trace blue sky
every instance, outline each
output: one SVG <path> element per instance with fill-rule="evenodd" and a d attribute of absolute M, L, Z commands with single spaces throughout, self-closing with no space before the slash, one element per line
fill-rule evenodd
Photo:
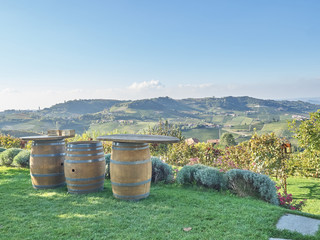
<path fill-rule="evenodd" d="M 250 96 L 267 99 L 286 99 L 308 97 L 320 97 L 320 0 L 237 0 L 215 1 L 167 0 L 159 1 L 127 0 L 102 1 L 92 0 L 82 1 L 48 0 L 44 1 L 0 0 L 0 110 L 9 109 L 34 109 L 46 107 L 66 100 L 102 98 L 107 99 L 138 99 L 167 96 L 177 99 L 192 97 Z"/>

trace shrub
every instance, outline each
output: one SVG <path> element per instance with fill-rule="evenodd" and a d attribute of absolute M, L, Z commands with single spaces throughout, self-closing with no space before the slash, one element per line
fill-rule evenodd
<path fill-rule="evenodd" d="M 168 145 L 168 149 L 164 155 L 167 163 L 178 166 L 183 166 L 190 163 L 190 159 L 197 159 L 197 162 L 209 166 L 213 166 L 213 164 L 216 160 L 222 153 L 222 151 L 213 147 L 211 143 L 198 143 L 194 145 L 188 145 L 186 142 L 182 141 L 181 142 L 173 144 Z"/>
<path fill-rule="evenodd" d="M 170 164 L 177 166 L 183 166 L 189 163 L 189 159 L 197 156 L 197 150 L 193 145 L 189 145 L 183 141 L 178 143 L 170 144 L 167 146 L 167 150 L 163 156 L 165 157 L 167 163 Z"/>
<path fill-rule="evenodd" d="M 294 120 L 289 125 L 293 130 L 295 134 L 294 137 L 298 140 L 300 147 L 305 149 L 303 153 L 299 154 L 299 160 L 297 161 L 299 169 L 299 174 L 309 177 L 309 176 L 316 177 L 320 177 L 320 116 L 320 108 L 317 112 L 309 113 L 310 116 L 309 119 L 303 121 L 299 124 Z"/>
<path fill-rule="evenodd" d="M 203 169 L 208 168 L 205 166 L 200 164 L 197 164 L 193 165 L 187 165 L 185 166 L 178 172 L 177 177 L 176 179 L 178 183 L 184 185 L 189 184 L 193 184 L 197 183 L 195 177 L 195 173 L 200 170 Z"/>
<path fill-rule="evenodd" d="M 184 137 L 179 127 L 175 125 L 171 124 L 169 124 L 168 120 L 165 120 L 164 122 L 160 119 L 158 124 L 152 127 L 148 126 L 150 127 L 146 130 L 141 131 L 143 134 L 152 135 L 156 135 L 171 136 L 179 138 L 182 141 L 184 141 Z M 164 144 L 152 143 L 154 144 L 150 144 L 150 151 L 153 156 L 163 156 L 167 153 L 169 145 L 168 144 Z"/>
<path fill-rule="evenodd" d="M 304 199 L 304 200 L 297 203 L 297 201 L 293 201 L 292 194 L 289 194 L 284 191 L 281 195 L 281 193 L 280 191 L 281 187 L 276 186 L 276 188 L 278 191 L 278 197 L 280 204 L 280 206 L 289 209 L 294 210 L 301 211 L 304 206 L 305 206 L 307 199 Z"/>
<path fill-rule="evenodd" d="M 319 178 L 320 176 L 320 151 L 314 150 L 307 150 L 307 149 L 302 152 L 293 154 L 291 154 L 291 157 L 288 162 L 288 167 L 291 171 L 290 170 L 291 175 L 298 175 L 306 177 L 310 177 Z"/>
<path fill-rule="evenodd" d="M 275 184 L 268 176 L 261 174 L 256 173 L 246 170 L 233 169 L 227 172 L 228 188 L 236 194 L 240 196 L 251 196 L 259 198 L 272 204 L 279 205 L 279 201 L 277 195 L 277 190 Z"/>
<path fill-rule="evenodd" d="M 13 159 L 12 165 L 14 166 L 21 167 L 29 167 L 30 152 L 27 150 L 23 150 L 19 152 Z"/>
<path fill-rule="evenodd" d="M 106 168 L 106 173 L 105 177 L 106 179 L 110 179 L 110 164 L 111 154 L 109 153 L 107 154 L 105 154 Z"/>
<path fill-rule="evenodd" d="M 191 184 L 195 184 L 209 188 L 215 189 L 218 190 L 226 188 L 226 179 L 224 175 L 225 174 L 221 172 L 217 169 L 210 167 L 205 166 L 200 164 L 195 164 L 197 165 L 187 165 L 185 166 L 179 171 L 176 179 L 179 184 L 184 184 L 182 185 Z"/>
<path fill-rule="evenodd" d="M 155 183 L 160 182 L 158 181 L 163 181 L 167 183 L 170 182 L 172 182 L 174 178 L 173 174 L 173 170 L 171 166 L 161 161 L 159 158 L 155 157 L 151 157 L 152 163 L 152 182 Z"/>
<path fill-rule="evenodd" d="M 218 190 L 225 189 L 226 187 L 226 181 L 224 178 L 224 174 L 217 169 L 210 167 L 206 167 L 197 171 L 194 173 L 194 177 L 197 183 L 209 188 L 212 188 Z"/>
<path fill-rule="evenodd" d="M 15 148 L 11 148 L 6 150 L 0 154 L 0 165 L 4 165 L 9 166 L 12 164 L 13 160 L 14 157 L 21 151 L 23 150 L 21 149 Z"/>
<path fill-rule="evenodd" d="M 0 146 L 6 148 L 17 148 L 21 147 L 21 142 L 22 140 L 9 135 L 4 135 L 0 134 Z"/>
<path fill-rule="evenodd" d="M 5 151 L 6 150 L 8 149 L 1 147 L 0 148 L 0 153 Z"/>

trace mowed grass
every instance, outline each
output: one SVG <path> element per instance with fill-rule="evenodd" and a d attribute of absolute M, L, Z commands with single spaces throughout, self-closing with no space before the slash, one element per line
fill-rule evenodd
<path fill-rule="evenodd" d="M 287 190 L 288 194 L 292 194 L 294 201 L 300 202 L 301 201 L 305 199 L 307 199 L 306 204 L 303 208 L 303 212 L 305 213 L 317 215 L 320 217 L 320 179 L 315 178 L 295 177 L 289 177 L 287 180 Z M 279 178 L 277 181 L 274 177 L 273 180 L 277 182 L 280 187 L 280 182 Z"/>
<path fill-rule="evenodd" d="M 303 209 L 303 211 L 308 213 L 315 214 L 320 216 L 320 179 L 310 178 L 294 177 L 292 177 L 287 179 L 287 188 L 288 193 L 291 193 L 296 200 L 299 201 L 306 199 L 307 199 L 306 205 Z"/>
<path fill-rule="evenodd" d="M 320 233 L 313 237 L 305 237 L 299 234 L 276 230 L 276 223 L 283 214 L 291 211 L 251 198 L 239 198 L 227 192 L 221 192 L 195 187 L 183 187 L 173 184 L 159 184 L 151 186 L 151 194 L 147 199 L 136 202 L 123 201 L 113 198 L 109 181 L 105 181 L 105 189 L 101 192 L 84 195 L 76 195 L 68 194 L 66 188 L 61 188 L 49 190 L 36 190 L 32 188 L 28 169 L 21 169 L 0 167 L 0 188 L 1 204 L 0 227 L 0 239 L 220 239 L 268 239 L 272 237 L 278 237 L 294 239 L 319 239 Z M 191 228 L 191 231 L 184 231 L 183 228 Z"/>

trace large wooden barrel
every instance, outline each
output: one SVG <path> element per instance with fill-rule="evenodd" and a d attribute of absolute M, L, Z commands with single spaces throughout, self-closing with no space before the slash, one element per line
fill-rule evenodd
<path fill-rule="evenodd" d="M 65 185 L 64 167 L 65 153 L 65 141 L 60 139 L 58 140 L 53 140 L 33 141 L 30 158 L 30 173 L 33 187 L 36 189 L 47 189 L 60 187 Z"/>
<path fill-rule="evenodd" d="M 150 192 L 150 186 L 152 171 L 151 158 L 149 149 L 149 145 L 146 143 L 129 143 L 113 142 L 112 151 L 110 162 L 110 175 L 113 193 L 114 197 L 121 199 L 130 200 L 139 200 L 148 197 Z"/>
<path fill-rule="evenodd" d="M 65 164 L 64 166 L 66 181 L 69 194 L 70 193 L 80 194 L 85 193 L 95 192 L 103 189 L 105 176 L 106 167 L 102 143 L 97 141 L 81 141 L 77 142 L 71 142 L 67 144 Z"/>

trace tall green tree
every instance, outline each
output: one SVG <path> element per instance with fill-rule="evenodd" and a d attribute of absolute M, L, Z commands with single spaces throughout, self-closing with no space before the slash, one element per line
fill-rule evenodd
<path fill-rule="evenodd" d="M 179 138 L 181 141 L 185 140 L 185 138 L 182 134 L 181 130 L 180 129 L 177 125 L 168 123 L 168 120 L 162 121 L 162 119 L 160 119 L 158 124 L 152 127 L 149 127 L 148 130 L 143 132 L 144 134 L 155 135 L 160 135 L 171 136 Z"/>
<path fill-rule="evenodd" d="M 232 134 L 230 133 L 225 133 L 221 136 L 220 140 L 220 144 L 223 146 L 233 146 L 237 144 Z"/>
<path fill-rule="evenodd" d="M 184 142 L 185 138 L 182 134 L 182 133 L 179 127 L 175 125 L 168 122 L 168 120 L 162 121 L 162 119 L 160 119 L 158 124 L 152 127 L 149 127 L 148 130 L 144 130 L 142 134 L 154 135 L 158 135 L 171 136 L 176 137 L 180 139 L 180 141 Z M 167 154 L 168 148 L 168 144 L 162 144 L 152 143 L 154 144 L 150 144 L 150 151 L 153 156 L 163 156 Z"/>
<path fill-rule="evenodd" d="M 320 176 L 320 109 L 316 112 L 309 113 L 310 118 L 301 122 L 301 123 L 294 120 L 288 125 L 293 129 L 295 134 L 295 138 L 298 140 L 300 147 L 304 148 L 303 152 L 298 154 L 296 160 L 297 164 L 297 171 L 301 174 L 305 176 L 309 176 L 318 177 Z"/>

